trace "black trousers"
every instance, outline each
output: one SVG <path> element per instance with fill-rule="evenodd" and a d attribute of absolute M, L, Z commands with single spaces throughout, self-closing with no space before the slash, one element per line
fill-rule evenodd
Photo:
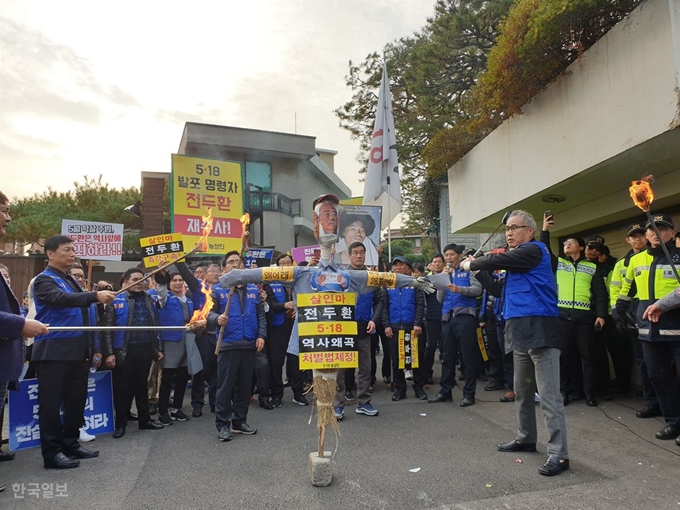
<path fill-rule="evenodd" d="M 630 390 L 634 356 L 633 351 L 633 343 L 630 336 L 626 333 L 622 333 L 617 330 L 614 320 L 609 315 L 604 330 L 606 348 L 611 357 L 615 375 L 615 386 L 621 391 L 625 392 Z"/>
<path fill-rule="evenodd" d="M 227 349 L 220 351 L 218 356 L 217 371 L 218 384 L 216 397 L 215 422 L 218 431 L 227 426 L 243 424 L 247 421 L 247 417 L 252 387 L 252 376 L 254 367 L 255 349 Z"/>
<path fill-rule="evenodd" d="M 635 361 L 638 368 L 640 377 L 642 382 L 642 391 L 645 402 L 645 406 L 651 408 L 660 408 L 656 394 L 649 377 L 647 366 L 644 356 L 642 346 L 642 341 L 639 340 L 637 330 L 629 329 L 628 332 L 633 341 L 633 346 Z"/>
<path fill-rule="evenodd" d="M 390 346 L 391 360 L 393 376 L 393 381 L 395 385 L 395 391 L 404 394 L 406 393 L 406 382 L 404 369 L 399 368 L 399 352 L 398 341 L 400 328 L 392 328 L 393 336 L 389 342 Z M 422 389 L 427 381 L 427 374 L 423 366 L 422 360 L 424 359 L 425 353 L 426 343 L 422 338 L 418 338 L 418 346 L 419 368 L 413 368 L 413 389 Z M 413 326 L 402 328 L 408 332 L 413 331 Z"/>
<path fill-rule="evenodd" d="M 423 362 L 423 367 L 427 374 L 429 380 L 433 375 L 433 368 L 435 359 L 436 351 L 439 347 L 441 353 L 442 333 L 442 323 L 440 319 L 435 321 L 425 321 L 426 345 L 425 356 Z"/>
<path fill-rule="evenodd" d="M 450 334 L 456 338 L 459 346 L 465 383 L 463 390 L 464 397 L 475 399 L 475 395 L 478 375 L 482 373 L 483 367 L 483 360 L 477 339 L 477 321 L 474 316 L 467 314 L 461 314 L 451 319 L 450 330 Z"/>
<path fill-rule="evenodd" d="M 270 369 L 267 356 L 266 351 L 258 352 L 256 350 L 254 361 L 254 382 L 259 399 L 268 401 L 270 397 Z"/>
<path fill-rule="evenodd" d="M 594 322 L 582 322 L 572 321 L 560 318 L 561 353 L 560 358 L 560 391 L 572 392 L 578 395 L 584 394 L 594 396 L 595 384 L 594 344 L 595 340 Z"/>
<path fill-rule="evenodd" d="M 84 421 L 84 411 L 87 395 L 87 383 L 89 368 L 87 361 L 38 361 L 36 365 L 39 388 L 38 396 L 40 436 L 43 459 L 47 462 L 51 462 L 58 453 L 63 452 L 67 453 L 78 446 L 79 430 Z M 63 419 L 63 425 L 60 414 L 62 403 L 64 408 Z"/>
<path fill-rule="evenodd" d="M 667 425 L 680 427 L 680 368 L 680 341 L 641 341 L 642 349 L 647 365 L 649 377 L 659 402 L 662 413 Z M 675 361 L 675 371 L 673 371 L 673 361 Z"/>
<path fill-rule="evenodd" d="M 174 396 L 172 406 L 175 409 L 182 409 L 188 378 L 188 368 L 186 366 L 171 369 L 163 367 L 161 386 L 159 392 L 159 412 L 161 415 L 167 412 L 169 400 L 172 388 L 174 383 Z"/>
<path fill-rule="evenodd" d="M 287 368 L 289 382 L 294 395 L 301 395 L 303 391 L 304 379 L 299 367 L 299 357 L 292 355 L 286 353 L 290 337 L 290 328 L 284 327 L 270 327 L 268 331 L 268 338 L 265 344 L 266 348 L 270 371 L 270 379 L 269 383 L 271 398 L 283 398 L 284 391 L 283 374 L 283 367 L 288 357 Z"/>
<path fill-rule="evenodd" d="M 149 406 L 147 386 L 147 381 L 152 359 L 152 347 L 150 343 L 129 344 L 124 361 L 116 366 L 112 373 L 113 381 L 113 390 L 115 414 L 115 428 L 122 428 L 127 426 L 129 413 L 133 399 L 135 400 L 137 409 L 139 424 L 145 424 L 149 419 Z"/>
<path fill-rule="evenodd" d="M 215 353 L 216 341 L 214 335 L 205 333 L 196 339 L 203 364 L 203 369 L 192 376 L 191 403 L 193 408 L 201 409 L 203 407 L 205 398 L 205 382 L 209 383 L 209 405 L 214 408 L 217 383 L 216 369 L 217 359 Z"/>
<path fill-rule="evenodd" d="M 488 340 L 487 345 L 487 351 L 489 359 L 490 373 L 492 380 L 498 384 L 504 385 L 505 381 L 504 370 L 504 360 L 505 356 L 504 349 L 501 348 L 499 341 L 497 329 L 497 320 L 487 320 L 485 329 Z M 487 314 L 487 319 L 489 318 Z"/>

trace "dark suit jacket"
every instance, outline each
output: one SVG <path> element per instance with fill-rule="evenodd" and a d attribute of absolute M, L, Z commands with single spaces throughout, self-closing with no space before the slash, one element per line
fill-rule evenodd
<path fill-rule="evenodd" d="M 20 314 L 19 302 L 13 293 L 9 284 L 5 279 L 3 275 L 0 279 L 0 381 L 14 381 L 18 379 L 23 367 L 25 356 L 25 347 L 21 332 L 26 321 Z"/>

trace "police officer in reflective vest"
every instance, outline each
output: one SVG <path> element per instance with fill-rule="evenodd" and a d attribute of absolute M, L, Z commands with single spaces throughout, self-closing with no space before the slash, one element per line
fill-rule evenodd
<path fill-rule="evenodd" d="M 596 275 L 598 266 L 584 258 L 585 243 L 583 239 L 576 237 L 569 237 L 564 243 L 565 258 L 558 256 L 556 274 L 560 323 L 561 345 L 560 367 L 561 393 L 566 406 L 571 398 L 580 400 L 585 395 L 587 406 L 598 406 L 595 391 L 595 376 L 594 353 L 595 331 L 603 329 L 607 312 L 608 293 L 603 279 Z M 554 223 L 551 216 L 544 219 L 544 227 L 539 239 L 549 247 L 549 229 Z M 595 315 L 592 310 L 594 306 Z"/>
<path fill-rule="evenodd" d="M 98 451 L 88 451 L 78 443 L 87 395 L 87 385 L 89 362 L 93 355 L 93 336 L 90 332 L 74 331 L 58 331 L 36 337 L 32 353 L 32 362 L 36 363 L 39 386 L 39 420 L 41 445 L 45 468 L 65 469 L 79 467 L 79 460 L 98 456 Z M 45 252 L 49 261 L 47 268 L 35 279 L 33 288 L 36 310 L 36 321 L 54 326 L 81 326 L 96 325 L 96 312 L 95 303 L 110 303 L 116 295 L 112 291 L 84 292 L 74 278 L 66 274 L 67 269 L 75 262 L 75 252 L 72 240 L 65 236 L 57 235 L 45 240 Z M 60 414 L 62 403 L 64 408 L 63 423 Z"/>
<path fill-rule="evenodd" d="M 680 286 L 671 267 L 680 268 L 680 248 L 675 247 L 673 219 L 668 215 L 658 214 L 653 218 L 661 236 L 660 240 L 654 231 L 651 223 L 646 224 L 646 236 L 651 246 L 632 257 L 615 307 L 619 314 L 624 313 L 630 300 L 629 291 L 634 281 L 636 285 L 639 302 L 636 311 L 639 337 L 647 366 L 650 380 L 655 390 L 667 426 L 655 434 L 657 439 L 670 440 L 680 436 L 680 392 L 678 388 L 678 375 L 673 376 L 673 361 L 680 368 L 680 309 L 674 309 L 662 314 L 656 323 L 644 317 L 645 310 L 657 300 L 665 296 Z M 660 243 L 665 243 L 671 258 L 669 262 L 664 253 Z"/>

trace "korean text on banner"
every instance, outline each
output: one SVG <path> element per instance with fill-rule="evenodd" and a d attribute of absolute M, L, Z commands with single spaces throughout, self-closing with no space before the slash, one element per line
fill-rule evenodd
<path fill-rule="evenodd" d="M 29 379 L 19 382 L 19 391 L 9 392 L 9 447 L 11 451 L 40 446 L 40 432 L 38 418 L 39 411 L 38 398 L 39 387 L 37 379 Z M 89 434 L 97 435 L 112 432 L 114 428 L 114 422 L 111 371 L 102 371 L 88 375 L 88 382 L 86 402 L 84 413 L 85 424 L 84 428 Z"/>
<path fill-rule="evenodd" d="M 313 257 L 315 251 L 320 249 L 319 245 L 313 245 L 311 246 L 307 246 L 292 248 L 291 250 L 291 254 L 295 263 L 299 265 L 302 262 L 309 262 Z"/>
<path fill-rule="evenodd" d="M 90 259 L 116 261 L 121 261 L 123 248 L 123 236 L 124 224 L 96 222 L 78 220 L 62 219 L 62 225 L 61 234 L 71 238 L 73 242 L 76 256 L 82 259 Z"/>
<path fill-rule="evenodd" d="M 213 229 L 208 240 L 207 254 L 223 254 L 231 250 L 240 250 L 242 229 L 239 219 L 243 214 L 243 193 L 241 163 L 215 160 L 176 155 L 172 155 L 172 231 L 182 234 L 185 243 L 189 246 L 194 246 L 201 236 L 202 222 L 202 212 L 211 207 L 213 220 Z"/>
<path fill-rule="evenodd" d="M 165 234 L 148 237 L 140 239 L 140 244 L 142 251 L 144 264 L 146 268 L 156 267 L 162 263 L 171 263 L 184 255 L 184 249 L 183 245 L 182 234 L 174 233 L 172 234 Z"/>

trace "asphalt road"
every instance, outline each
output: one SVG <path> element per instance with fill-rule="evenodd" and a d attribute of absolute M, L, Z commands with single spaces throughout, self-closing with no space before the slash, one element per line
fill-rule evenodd
<path fill-rule="evenodd" d="M 347 407 L 334 460 L 334 482 L 329 488 L 314 488 L 308 478 L 308 455 L 317 445 L 316 425 L 309 425 L 311 408 L 295 406 L 287 388 L 283 408 L 267 411 L 252 403 L 248 422 L 259 430 L 255 436 L 236 436 L 230 443 L 219 443 L 212 413 L 159 431 L 139 431 L 132 425 L 124 438 L 115 440 L 108 434 L 85 446 L 100 449 L 100 458 L 81 461 L 81 468 L 61 471 L 43 469 L 39 448 L 19 452 L 13 462 L 0 463 L 0 480 L 8 486 L 0 496 L 0 509 L 159 509 L 391 509 L 680 509 L 680 448 L 671 441 L 654 440 L 654 432 L 663 427 L 661 419 L 639 420 L 633 413 L 643 402 L 630 398 L 603 403 L 595 409 L 577 401 L 566 408 L 571 469 L 558 477 L 546 478 L 536 472 L 545 460 L 545 432 L 539 424 L 539 453 L 505 454 L 496 451 L 496 444 L 514 439 L 516 427 L 514 405 L 497 402 L 501 392 L 486 392 L 478 388 L 478 405 L 460 409 L 461 392 L 454 391 L 454 403 L 430 404 L 415 399 L 411 390 L 406 401 L 390 402 L 390 392 L 379 381 L 372 403 L 381 412 L 376 418 L 355 414 L 353 406 Z M 43 495 L 17 499 L 12 484 L 33 488 L 37 484 L 66 484 L 66 497 L 47 499 Z M 332 435 L 326 442 L 328 449 L 336 449 Z M 433 396 L 437 387 L 427 390 Z"/>

